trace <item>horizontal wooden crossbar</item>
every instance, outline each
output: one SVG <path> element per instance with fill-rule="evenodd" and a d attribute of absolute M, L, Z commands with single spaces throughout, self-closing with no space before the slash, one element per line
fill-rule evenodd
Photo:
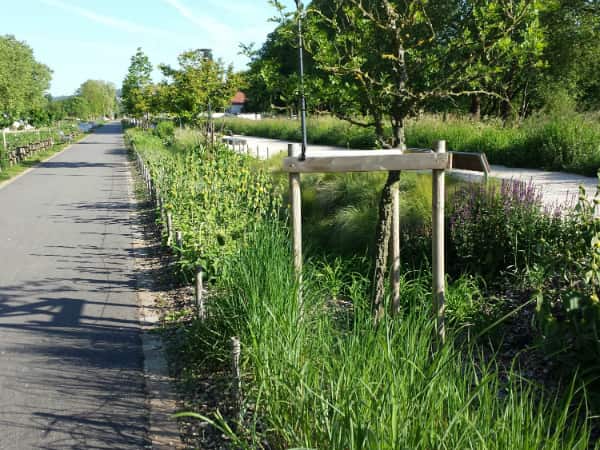
<path fill-rule="evenodd" d="M 303 162 L 296 157 L 287 157 L 283 163 L 283 171 L 294 173 L 319 173 L 342 172 L 362 172 L 408 170 L 444 170 L 452 167 L 452 156 L 448 153 L 403 153 L 397 150 L 338 150 L 334 151 L 312 151 Z"/>

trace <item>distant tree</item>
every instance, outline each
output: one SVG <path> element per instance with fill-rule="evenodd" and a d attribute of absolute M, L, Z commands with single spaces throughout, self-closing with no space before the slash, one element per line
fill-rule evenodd
<path fill-rule="evenodd" d="M 579 109 L 600 109 L 600 0 L 556 0 L 548 3 L 541 15 L 541 22 L 545 29 L 548 44 L 544 51 L 544 58 L 548 64 L 548 69 L 540 85 L 543 100 L 552 98 L 559 91 L 569 95 L 576 103 Z"/>
<path fill-rule="evenodd" d="M 51 76 L 51 70 L 45 65 L 35 60 L 33 50 L 24 42 L 18 41 L 13 35 L 0 36 L 0 125 L 6 125 L 17 119 L 30 115 L 32 111 L 43 109 L 46 103 L 44 95 L 49 87 Z"/>
<path fill-rule="evenodd" d="M 240 77 L 235 74 L 231 65 L 226 67 L 221 60 L 215 60 L 203 49 L 184 52 L 178 58 L 179 68 L 174 68 L 168 65 L 160 65 L 159 67 L 166 79 L 160 88 L 163 93 L 163 104 L 167 105 L 170 111 L 189 123 L 198 123 L 203 115 L 209 111 L 224 111 L 230 104 L 231 99 L 240 85 Z"/>
<path fill-rule="evenodd" d="M 100 80 L 86 80 L 80 87 L 77 92 L 77 95 L 87 102 L 88 114 L 92 118 L 97 118 L 105 116 L 112 116 L 116 109 L 116 91 L 115 86 L 111 83 Z"/>
<path fill-rule="evenodd" d="M 138 48 L 136 54 L 132 57 L 128 72 L 123 82 L 121 95 L 122 101 L 121 105 L 124 112 L 129 115 L 138 118 L 147 117 L 151 109 L 153 86 L 151 77 L 152 71 L 152 66 L 148 57 L 143 52 L 141 48 Z"/>
<path fill-rule="evenodd" d="M 75 118 L 84 119 L 88 119 L 91 115 L 90 106 L 86 99 L 80 96 L 73 96 L 66 100 L 65 101 L 65 111 L 68 117 Z"/>

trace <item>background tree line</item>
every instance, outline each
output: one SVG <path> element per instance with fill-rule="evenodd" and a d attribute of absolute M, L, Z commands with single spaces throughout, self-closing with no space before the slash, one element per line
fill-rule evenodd
<path fill-rule="evenodd" d="M 35 59 L 33 49 L 23 41 L 17 40 L 13 35 L 0 36 L 0 127 L 7 126 L 17 121 L 22 120 L 34 125 L 45 125 L 67 118 L 79 118 L 83 120 L 97 119 L 106 116 L 113 116 L 118 110 L 115 86 L 111 83 L 99 80 L 88 80 L 83 83 L 73 96 L 55 99 L 48 93 L 52 76 L 52 72 L 50 68 Z"/>
<path fill-rule="evenodd" d="M 307 95 L 311 112 L 329 111 L 341 115 L 366 113 L 368 97 L 356 102 L 361 84 L 374 93 L 385 91 L 378 76 L 393 78 L 398 69 L 398 62 L 390 51 L 395 39 L 402 38 L 407 80 L 417 88 L 437 94 L 426 100 L 420 95 L 408 109 L 413 113 L 421 111 L 470 113 L 477 119 L 482 115 L 499 116 L 506 120 L 522 118 L 545 107 L 560 107 L 566 104 L 581 110 L 600 109 L 600 3 L 596 0 L 486 1 L 427 1 L 401 2 L 389 0 L 315 0 L 306 8 L 307 80 Z M 251 58 L 249 70 L 245 73 L 249 102 L 250 111 L 295 111 L 297 107 L 298 65 L 296 27 L 297 16 L 285 13 L 279 2 L 273 1 L 280 9 L 279 25 L 259 50 L 246 46 L 243 51 Z"/>
<path fill-rule="evenodd" d="M 222 60 L 213 58 L 212 51 L 208 49 L 196 49 L 183 52 L 178 57 L 178 68 L 163 64 L 157 66 L 164 78 L 158 84 L 152 81 L 153 67 L 147 55 L 139 48 L 133 57 L 122 86 L 122 109 L 125 114 L 138 119 L 147 119 L 152 114 L 168 114 L 178 119 L 180 124 L 186 123 L 197 125 L 213 112 L 222 112 L 230 105 L 231 99 L 241 84 L 240 75 L 235 73 L 231 65 L 227 66 Z"/>

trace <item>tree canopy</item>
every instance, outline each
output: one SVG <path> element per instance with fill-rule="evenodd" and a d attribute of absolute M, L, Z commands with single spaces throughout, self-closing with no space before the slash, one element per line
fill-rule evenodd
<path fill-rule="evenodd" d="M 152 71 L 152 66 L 147 55 L 145 55 L 141 48 L 138 48 L 136 54 L 132 56 L 130 65 L 122 86 L 122 108 L 125 113 L 137 118 L 141 118 L 149 113 L 151 109 L 152 103 L 153 86 L 151 77 Z"/>
<path fill-rule="evenodd" d="M 33 111 L 46 107 L 47 102 L 45 95 L 50 85 L 51 75 L 51 70 L 45 65 L 37 61 L 34 56 L 33 51 L 25 42 L 19 41 L 12 35 L 0 36 L 0 125 L 6 125 L 17 119 L 28 118 Z"/>
<path fill-rule="evenodd" d="M 240 78 L 234 73 L 232 65 L 226 67 L 222 60 L 213 60 L 212 53 L 204 49 L 197 49 L 184 52 L 178 56 L 179 69 L 164 64 L 159 66 L 165 78 L 161 90 L 166 99 L 162 103 L 167 110 L 190 122 L 196 122 L 201 114 L 211 111 L 223 111 L 230 103 L 231 99 L 240 85 Z"/>
<path fill-rule="evenodd" d="M 81 116 L 95 118 L 106 116 L 112 116 L 116 109 L 116 91 L 115 87 L 112 83 L 100 80 L 86 80 L 77 91 L 77 98 L 86 103 L 87 114 L 80 114 Z"/>

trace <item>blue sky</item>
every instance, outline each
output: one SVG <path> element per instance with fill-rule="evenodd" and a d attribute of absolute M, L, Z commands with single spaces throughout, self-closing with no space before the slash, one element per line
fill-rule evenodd
<path fill-rule="evenodd" d="M 111 81 L 119 88 L 137 47 L 142 47 L 154 66 L 160 63 L 175 64 L 177 55 L 183 51 L 195 48 L 212 48 L 214 55 L 234 64 L 236 69 L 244 69 L 247 59 L 237 54 L 239 42 L 261 44 L 276 25 L 267 20 L 276 13 L 266 0 L 36 0 L 3 0 L 0 12 L 0 34 L 14 34 L 16 38 L 27 42 L 33 49 L 37 60 L 46 64 L 54 71 L 50 91 L 52 95 L 71 95 L 87 78 Z M 293 0 L 284 0 L 285 5 L 293 5 Z"/>

